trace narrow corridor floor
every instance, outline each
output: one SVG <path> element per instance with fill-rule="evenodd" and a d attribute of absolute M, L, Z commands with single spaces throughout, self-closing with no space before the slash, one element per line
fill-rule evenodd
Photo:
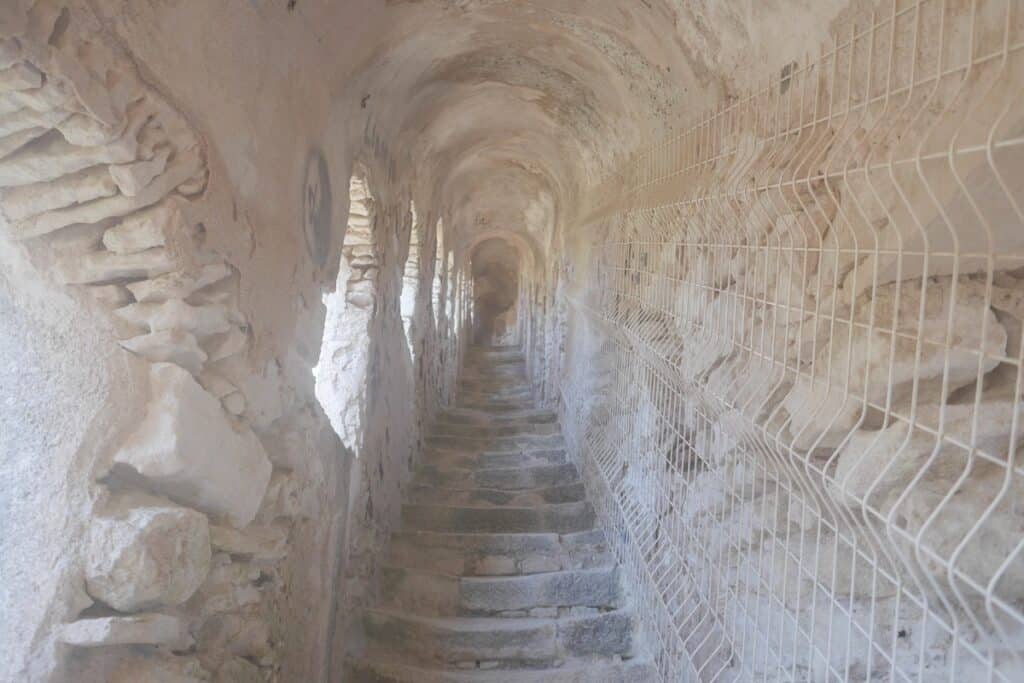
<path fill-rule="evenodd" d="M 499 682 L 609 683 L 651 681 L 658 677 L 650 663 L 637 656 L 635 618 L 625 603 L 618 570 L 608 552 L 576 467 L 567 462 L 564 442 L 554 413 L 534 407 L 522 354 L 512 347 L 485 347 L 470 350 L 456 406 L 443 412 L 429 434 L 425 456 L 403 507 L 402 530 L 394 534 L 381 577 L 381 603 L 363 613 L 365 637 L 361 653 L 349 660 L 346 680 L 361 682 Z"/>

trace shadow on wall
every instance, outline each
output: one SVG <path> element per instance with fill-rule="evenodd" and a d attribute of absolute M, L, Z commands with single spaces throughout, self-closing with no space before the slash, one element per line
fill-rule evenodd
<path fill-rule="evenodd" d="M 478 244 L 471 254 L 474 300 L 474 340 L 476 344 L 507 345 L 519 343 L 518 311 L 519 303 L 520 257 L 517 247 L 502 239 L 493 237 Z"/>

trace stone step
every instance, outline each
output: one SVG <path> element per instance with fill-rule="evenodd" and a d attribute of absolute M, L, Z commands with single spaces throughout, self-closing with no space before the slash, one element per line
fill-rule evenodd
<path fill-rule="evenodd" d="M 459 396 L 456 405 L 461 408 L 466 408 L 474 410 L 499 414 L 510 411 L 514 411 L 535 408 L 535 401 L 531 398 L 490 400 L 482 399 L 478 400 Z"/>
<path fill-rule="evenodd" d="M 514 491 L 491 488 L 456 489 L 420 484 L 414 484 L 410 487 L 406 501 L 417 504 L 437 504 L 453 506 L 492 507 L 531 507 L 547 504 L 577 502 L 585 500 L 586 492 L 582 482 L 577 482 L 547 487 Z"/>
<path fill-rule="evenodd" d="M 565 448 L 565 442 L 561 433 L 546 435 L 528 435 L 485 437 L 463 436 L 438 436 L 428 435 L 425 439 L 426 446 L 430 448 L 444 448 L 453 449 L 469 447 L 490 451 L 517 451 L 544 448 Z"/>
<path fill-rule="evenodd" d="M 487 577 L 471 577 L 442 574 L 398 567 L 386 567 L 381 570 L 381 592 L 385 605 L 395 610 L 419 615 L 452 617 L 459 616 L 541 617 L 554 618 L 574 607 L 613 609 L 621 606 L 621 593 L 617 566 L 593 569 L 561 571 L 530 575 Z"/>
<path fill-rule="evenodd" d="M 565 463 L 550 465 L 540 465 L 527 467 L 474 469 L 442 468 L 427 464 L 421 465 L 416 472 L 416 483 L 461 490 L 484 488 L 510 491 L 545 488 L 577 482 L 580 478 L 575 464 Z"/>
<path fill-rule="evenodd" d="M 555 533 L 519 534 L 450 533 L 423 531 L 405 531 L 393 533 L 388 550 L 387 563 L 393 566 L 430 570 L 465 576 L 488 576 L 525 574 L 606 566 L 610 561 L 603 530 L 596 529 L 560 535 Z"/>
<path fill-rule="evenodd" d="M 597 662 L 537 670 L 489 670 L 482 668 L 492 663 L 483 661 L 473 668 L 460 671 L 446 671 L 427 669 L 396 663 L 389 658 L 384 660 L 353 659 L 346 662 L 347 674 L 345 680 L 354 683 L 650 683 L 658 679 L 658 673 L 650 660 L 634 659 L 618 662 Z"/>
<path fill-rule="evenodd" d="M 437 531 L 459 533 L 569 533 L 588 530 L 594 528 L 595 512 L 588 502 L 570 502 L 572 503 L 550 504 L 530 508 L 516 507 L 482 507 L 415 504 L 404 504 L 402 508 L 402 518 L 403 530 Z"/>
<path fill-rule="evenodd" d="M 424 452 L 422 463 L 440 468 L 478 469 L 530 467 L 534 466 L 563 464 L 567 462 L 567 452 L 563 449 L 540 449 L 536 450 L 497 452 L 493 451 L 469 452 L 462 450 L 431 449 Z"/>
<path fill-rule="evenodd" d="M 465 380 L 470 380 L 484 378 L 502 378 L 515 377 L 528 382 L 529 376 L 525 362 L 507 362 L 491 367 L 478 366 L 474 367 L 470 366 L 460 379 Z"/>
<path fill-rule="evenodd" d="M 471 351 L 466 357 L 469 362 L 484 365 L 491 365 L 512 362 L 526 363 L 525 355 L 519 349 L 505 349 L 503 350 Z"/>
<path fill-rule="evenodd" d="M 466 436 L 482 438 L 487 438 L 496 436 L 541 435 L 560 434 L 560 426 L 556 423 L 544 423 L 540 424 L 528 423 L 468 424 L 435 423 L 430 430 L 430 434 L 436 436 Z"/>
<path fill-rule="evenodd" d="M 451 407 L 439 412 L 436 424 L 504 424 L 508 423 L 519 424 L 543 424 L 557 422 L 557 415 L 554 411 L 542 408 L 505 413 L 498 415 Z"/>
<path fill-rule="evenodd" d="M 461 385 L 457 391 L 460 399 L 477 403 L 488 402 L 533 400 L 533 395 L 532 389 L 525 387 L 518 387 L 501 389 Z"/>
<path fill-rule="evenodd" d="M 506 369 L 501 370 L 466 374 L 459 380 L 460 386 L 469 387 L 476 385 L 499 389 L 515 387 L 528 387 L 532 384 L 525 370 L 509 365 Z"/>
<path fill-rule="evenodd" d="M 458 398 L 460 402 L 456 407 L 476 408 L 480 405 L 491 405 L 508 404 L 506 411 L 529 409 L 534 408 L 532 392 L 522 390 L 501 394 L 494 392 L 488 392 L 460 389 L 458 391 Z"/>
<path fill-rule="evenodd" d="M 515 348 L 510 348 L 506 349 L 490 349 L 481 351 L 471 350 L 466 354 L 466 359 L 470 361 L 488 365 L 499 364 L 505 362 L 525 362 L 526 358 L 521 349 Z"/>
<path fill-rule="evenodd" d="M 556 465 L 566 463 L 568 456 L 565 448 L 545 448 L 543 449 L 534 449 L 507 451 L 483 451 L 478 454 L 478 469 L 493 468 L 526 467 L 536 465 Z"/>
<path fill-rule="evenodd" d="M 510 379 L 515 379 L 516 381 L 529 383 L 530 379 L 525 363 L 513 363 L 512 362 L 492 367 L 476 366 L 468 366 L 459 379 L 460 382 L 494 379 L 495 380 L 506 381 Z"/>
<path fill-rule="evenodd" d="M 467 390 L 475 389 L 479 391 L 512 391 L 531 390 L 532 386 L 529 377 L 524 374 L 512 373 L 498 376 L 465 375 L 459 379 L 459 386 Z"/>
<path fill-rule="evenodd" d="M 524 368 L 519 368 L 515 366 L 509 366 L 500 370 L 492 370 L 484 372 L 476 372 L 464 373 L 459 380 L 459 386 L 467 388 L 482 387 L 486 390 L 495 390 L 530 387 L 533 383 Z"/>
<path fill-rule="evenodd" d="M 493 356 L 489 358 L 475 357 L 469 356 L 464 367 L 463 375 L 478 373 L 483 373 L 498 372 L 512 368 L 520 369 L 525 373 L 527 364 L 523 356 L 516 354 L 505 354 Z"/>
<path fill-rule="evenodd" d="M 365 656 L 370 659 L 382 659 L 429 666 L 457 666 L 461 663 L 484 661 L 496 663 L 495 667 L 501 669 L 536 668 L 578 658 L 602 657 L 611 660 L 613 656 L 630 657 L 633 651 L 634 620 L 629 612 L 619 610 L 578 617 L 552 618 L 517 618 L 419 617 L 379 608 L 363 610 L 362 620 L 366 641 Z"/>

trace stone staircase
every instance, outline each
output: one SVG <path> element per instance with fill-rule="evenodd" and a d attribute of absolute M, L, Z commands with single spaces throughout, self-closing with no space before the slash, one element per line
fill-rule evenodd
<path fill-rule="evenodd" d="M 656 681 L 658 676 L 650 661 L 640 658 L 635 640 L 635 616 L 625 603 L 618 570 L 609 554 L 575 466 L 569 463 L 554 412 L 534 408 L 522 354 L 509 346 L 471 349 L 461 381 L 458 405 L 443 412 L 427 438 L 427 451 L 403 507 L 402 530 L 394 534 L 381 575 L 380 604 L 363 612 L 363 642 L 347 663 L 346 681 L 382 683 L 516 682 L 605 683 Z"/>

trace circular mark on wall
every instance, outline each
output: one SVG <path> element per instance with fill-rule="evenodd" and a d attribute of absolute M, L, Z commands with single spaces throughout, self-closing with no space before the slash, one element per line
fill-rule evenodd
<path fill-rule="evenodd" d="M 303 195 L 303 219 L 305 238 L 310 257 L 317 267 L 325 264 L 329 247 L 331 228 L 332 199 L 330 183 L 326 161 L 321 151 L 317 149 L 310 153 L 306 166 Z"/>

